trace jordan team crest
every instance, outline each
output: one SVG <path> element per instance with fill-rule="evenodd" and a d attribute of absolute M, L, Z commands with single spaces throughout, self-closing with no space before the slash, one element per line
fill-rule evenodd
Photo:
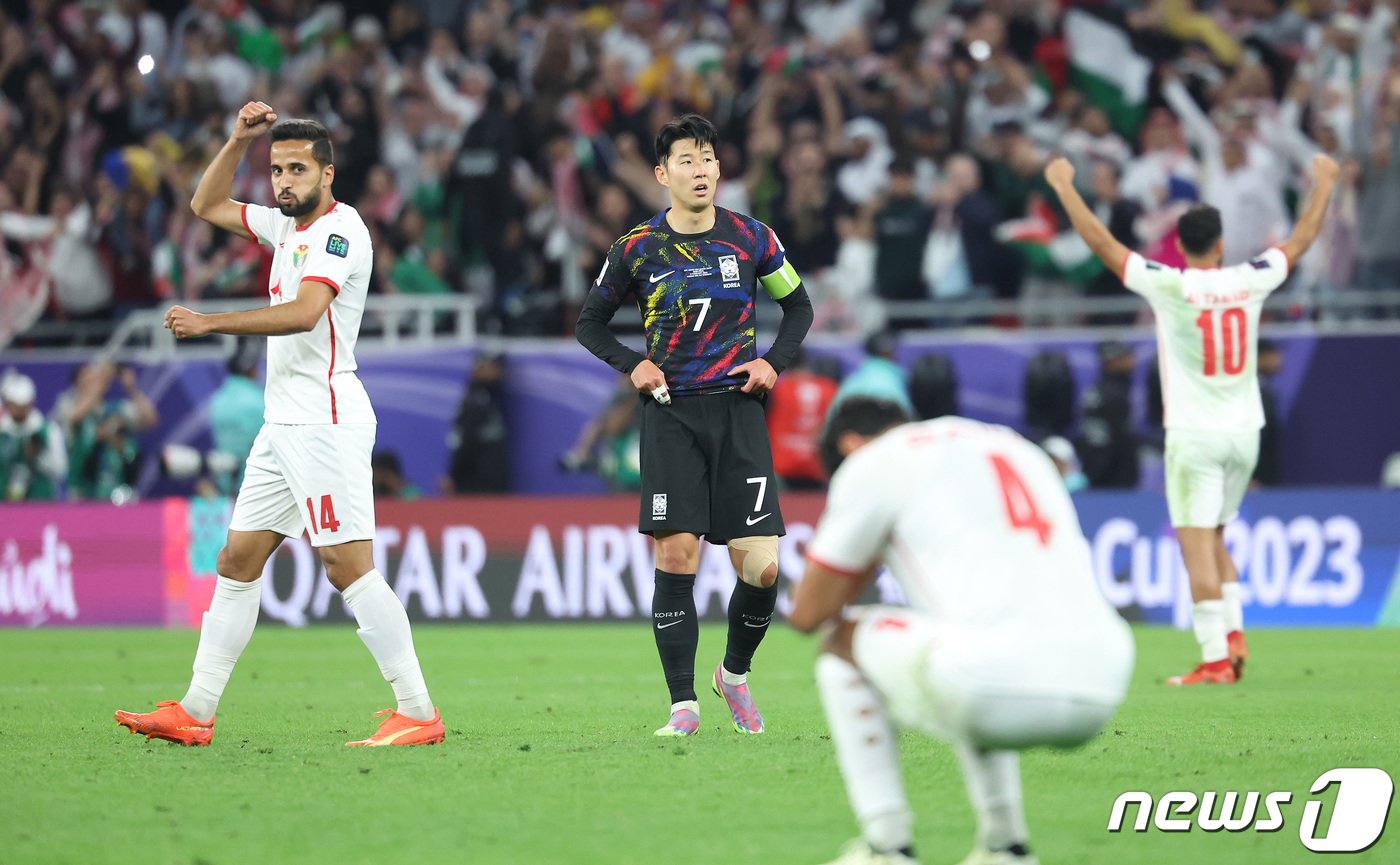
<path fill-rule="evenodd" d="M 293 266 L 298 268 L 302 266 L 306 260 L 308 253 L 308 246 L 305 244 L 301 244 L 293 251 Z"/>

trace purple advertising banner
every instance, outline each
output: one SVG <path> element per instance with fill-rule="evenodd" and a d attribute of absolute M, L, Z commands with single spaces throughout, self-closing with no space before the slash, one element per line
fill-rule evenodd
<path fill-rule="evenodd" d="M 164 507 L 160 502 L 121 508 L 85 505 L 29 505 L 0 507 L 0 626 L 123 625 L 163 625 L 167 620 Z"/>
<path fill-rule="evenodd" d="M 1400 450 L 1400 426 L 1394 423 L 1394 387 L 1365 372 L 1400 367 L 1400 335 L 1318 336 L 1292 334 L 1276 337 L 1283 365 L 1267 384 L 1277 397 L 1280 487 L 1376 486 L 1387 457 Z M 512 343 L 505 352 L 504 372 L 497 398 L 508 433 L 505 447 L 509 492 L 534 495 L 596 495 L 610 490 L 594 472 L 565 472 L 559 460 L 608 404 L 623 378 L 571 340 Z M 408 481 L 426 495 L 435 495 L 450 464 L 453 421 L 471 377 L 471 348 L 424 351 L 361 351 L 358 370 L 379 418 L 376 448 L 397 454 Z M 983 340 L 934 333 L 908 336 L 899 346 L 896 359 L 908 370 L 925 353 L 943 354 L 956 370 L 959 414 L 1024 430 L 1024 379 L 1030 359 L 1043 350 L 1064 354 L 1081 396 L 1099 374 L 1095 338 L 1082 334 L 1052 337 L 1006 334 Z M 212 446 L 207 414 L 210 397 L 225 377 L 223 362 L 203 360 L 138 366 L 139 385 L 157 405 L 160 423 L 137 437 L 145 455 L 136 489 L 141 498 L 192 493 L 192 485 L 162 477 L 154 456 L 169 442 L 205 450 Z M 78 366 L 74 359 L 37 361 L 17 355 L 0 355 L 0 370 L 13 366 L 35 378 L 40 410 L 51 409 Z M 1147 427 L 1147 379 L 1156 357 L 1149 332 L 1128 340 L 1136 348 L 1132 421 L 1140 434 L 1158 434 Z M 811 355 L 836 359 L 847 373 L 861 358 L 858 340 L 812 338 L 807 347 Z M 1161 471 L 1143 471 L 1142 487 L 1160 492 Z M 109 397 L 121 396 L 115 385 Z"/>

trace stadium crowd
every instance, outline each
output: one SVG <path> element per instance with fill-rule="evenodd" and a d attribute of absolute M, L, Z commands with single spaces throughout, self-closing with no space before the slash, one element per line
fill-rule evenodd
<path fill-rule="evenodd" d="M 1132 248 L 1174 261 L 1173 219 L 1191 200 L 1205 199 L 1225 214 L 1228 265 L 1283 236 L 1309 154 L 1322 148 L 1346 164 L 1335 219 L 1290 289 L 1302 300 L 1342 287 L 1400 288 L 1400 158 L 1400 84 L 1394 0 L 1145 0 L 1084 4 L 1046 0 L 870 0 L 550 3 L 491 0 L 316 3 L 311 0 L 3 0 L 0 4 L 0 209 L 3 338 L 37 318 L 102 320 L 157 303 L 260 295 L 270 252 L 193 219 L 186 202 L 239 105 L 257 97 L 285 116 L 314 115 L 334 131 L 337 196 L 359 208 L 376 235 L 376 292 L 471 294 L 488 333 L 562 335 L 614 237 L 664 204 L 651 172 L 651 135 L 661 122 L 689 109 L 711 116 L 723 133 L 721 205 L 753 214 L 776 229 L 816 303 L 819 329 L 870 332 L 883 322 L 880 300 L 1115 294 L 1122 288 L 1071 235 L 1040 175 L 1051 155 L 1068 154 L 1100 213 Z M 267 203 L 265 139 L 239 174 L 234 195 Z"/>

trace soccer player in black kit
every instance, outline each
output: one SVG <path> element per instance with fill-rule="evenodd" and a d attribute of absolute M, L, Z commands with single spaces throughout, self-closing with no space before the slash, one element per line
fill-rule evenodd
<path fill-rule="evenodd" d="M 762 402 L 781 372 L 793 360 L 814 316 L 810 301 L 773 230 L 757 220 L 714 205 L 720 169 L 715 152 L 716 130 L 707 119 L 690 113 L 665 125 L 657 135 L 655 177 L 669 192 L 671 207 L 617 239 L 580 313 L 575 335 L 593 354 L 630 377 L 641 398 L 641 532 L 655 537 L 656 563 L 652 626 L 672 703 L 669 722 L 655 733 L 661 736 L 692 736 L 699 728 L 699 708 L 693 683 L 699 624 L 693 595 L 701 535 L 713 545 L 725 545 L 740 579 L 730 599 L 727 653 L 713 674 L 712 687 L 727 704 L 736 731 L 752 734 L 764 732 L 763 720 L 748 691 L 747 676 L 754 652 L 766 633 L 776 602 L 777 540 L 784 532 Z M 623 302 L 635 302 L 642 313 L 646 335 L 646 356 L 623 345 L 609 332 L 608 323 Z M 760 285 L 784 310 L 777 336 L 767 355 L 759 356 L 756 344 L 756 294 Z"/>

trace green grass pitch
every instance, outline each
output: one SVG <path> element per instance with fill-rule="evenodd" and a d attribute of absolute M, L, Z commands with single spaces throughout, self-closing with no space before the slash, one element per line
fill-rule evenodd
<path fill-rule="evenodd" d="M 196 749 L 143 740 L 114 725 L 114 708 L 140 709 L 183 694 L 196 641 L 194 632 L 149 630 L 0 631 L 0 863 L 230 863 L 474 863 L 824 863 L 855 832 L 812 683 L 813 641 L 776 626 L 763 647 L 751 684 L 769 725 L 766 735 L 746 738 L 732 731 L 719 699 L 704 690 L 701 733 L 686 741 L 655 739 L 667 702 L 646 625 L 490 626 L 417 627 L 419 653 L 449 734 L 443 746 L 370 750 L 342 747 L 373 729 L 372 711 L 390 703 L 390 692 L 350 626 L 294 630 L 260 627 L 227 689 L 213 747 Z M 1325 769 L 1377 765 L 1400 779 L 1400 632 L 1377 630 L 1260 630 L 1251 633 L 1252 663 L 1240 686 L 1178 690 L 1157 683 L 1187 667 L 1195 652 L 1190 634 L 1138 627 L 1138 661 L 1132 690 L 1117 718 L 1099 738 L 1073 752 L 1034 751 L 1023 757 L 1026 812 L 1042 863 L 1279 865 L 1327 860 L 1302 848 L 1297 832 L 1308 787 Z M 1293 790 L 1284 828 L 1274 834 L 1105 832 L 1115 796 L 1127 790 Z M 902 741 L 903 762 L 922 862 L 940 865 L 959 861 L 970 847 L 973 822 L 953 757 L 943 744 L 911 735 Z M 1336 862 L 1400 862 L 1400 815 L 1391 814 L 1387 833 L 1369 851 Z M 700 680 L 723 653 L 723 626 L 706 626 L 701 639 Z"/>

